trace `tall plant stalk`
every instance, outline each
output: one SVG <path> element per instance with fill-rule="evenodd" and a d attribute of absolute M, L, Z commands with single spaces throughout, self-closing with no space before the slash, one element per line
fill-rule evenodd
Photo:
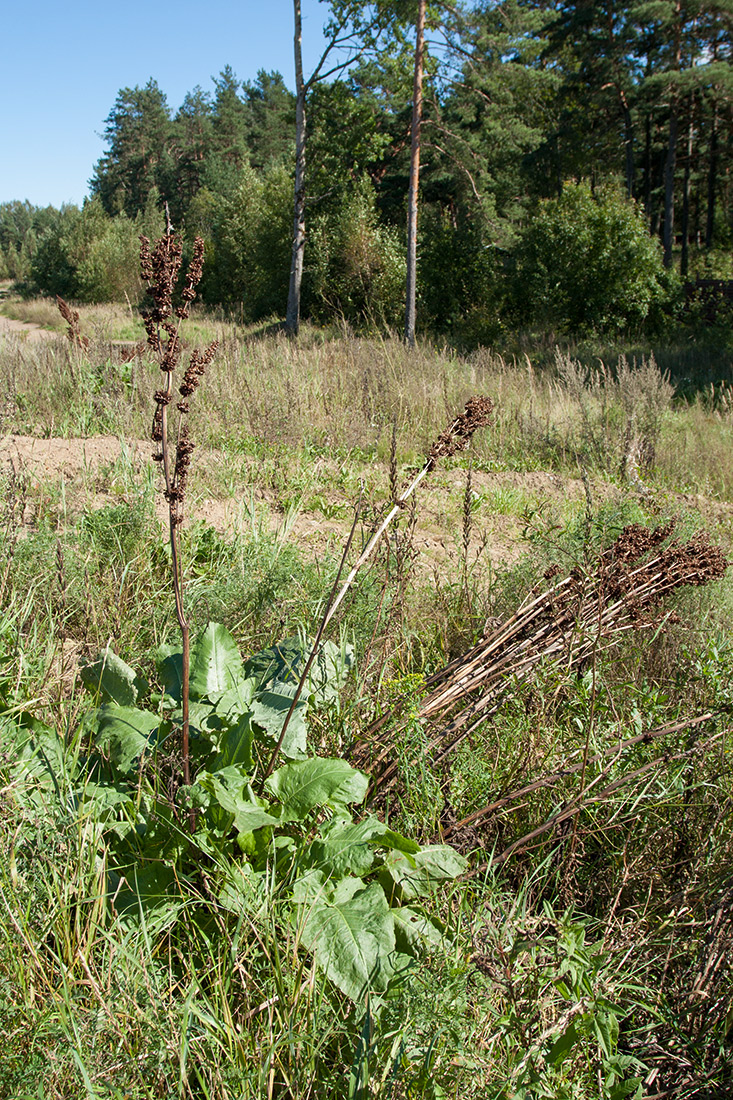
<path fill-rule="evenodd" d="M 180 296 L 180 304 L 174 307 L 173 300 L 182 260 L 181 240 L 173 232 L 169 223 L 166 232 L 152 247 L 148 237 L 141 236 L 140 260 L 142 277 L 153 305 L 142 313 L 149 344 L 164 376 L 164 384 L 154 395 L 156 404 L 152 428 L 152 439 L 158 446 L 153 459 L 161 464 L 164 484 L 164 495 L 168 505 L 169 535 L 172 563 L 171 576 L 177 617 L 182 639 L 181 701 L 182 767 L 184 785 L 191 783 L 189 737 L 190 627 L 185 611 L 180 537 L 189 468 L 194 445 L 190 439 L 186 419 L 189 412 L 189 402 L 218 346 L 216 339 L 203 352 L 193 349 L 178 389 L 179 400 L 174 405 L 179 416 L 173 431 L 169 408 L 174 398 L 175 372 L 180 366 L 184 346 L 180 333 L 181 322 L 188 317 L 202 273 L 204 241 L 196 237 L 193 255 Z M 175 458 L 172 452 L 172 439 L 175 439 Z"/>

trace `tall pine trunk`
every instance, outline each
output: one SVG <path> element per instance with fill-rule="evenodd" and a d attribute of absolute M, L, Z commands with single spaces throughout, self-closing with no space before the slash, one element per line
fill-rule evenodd
<path fill-rule="evenodd" d="M 294 45 L 296 88 L 296 152 L 294 198 L 294 222 L 290 278 L 286 318 L 286 326 L 289 333 L 294 336 L 298 334 L 300 319 L 300 308 L 305 238 L 305 178 L 306 156 L 306 88 L 303 76 L 301 6 L 300 0 L 294 0 Z"/>
<path fill-rule="evenodd" d="M 670 111 L 669 132 L 667 153 L 664 172 L 664 209 L 663 232 L 663 261 L 665 267 L 670 267 L 672 263 L 674 236 L 674 192 L 678 128 L 678 110 L 676 98 L 671 102 Z"/>
<path fill-rule="evenodd" d="M 714 103 L 711 124 L 707 186 L 707 201 L 705 243 L 706 250 L 710 250 L 713 243 L 715 214 L 717 179 L 718 155 L 718 116 L 717 103 Z"/>
<path fill-rule="evenodd" d="M 419 0 L 416 40 L 413 99 L 410 177 L 408 204 L 406 302 L 405 321 L 405 340 L 410 347 L 414 347 L 415 337 L 418 199 L 420 160 L 420 136 L 422 117 L 422 96 L 424 37 L 426 0 Z"/>
<path fill-rule="evenodd" d="M 687 277 L 689 265 L 690 206 L 691 190 L 691 176 L 694 136 L 694 100 L 691 95 L 690 100 L 687 142 L 683 188 L 683 202 L 681 232 L 682 236 L 682 246 L 680 266 L 680 273 L 683 279 Z"/>

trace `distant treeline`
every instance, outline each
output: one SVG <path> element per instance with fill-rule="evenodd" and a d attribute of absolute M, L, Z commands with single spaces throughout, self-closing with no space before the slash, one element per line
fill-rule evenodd
<path fill-rule="evenodd" d="M 638 3 L 550 3 L 510 0 L 461 11 L 447 4 L 433 17 L 451 47 L 427 59 L 419 231 L 419 314 L 421 326 L 474 339 L 494 339 L 504 326 L 550 323 L 555 330 L 622 329 L 657 320 L 679 300 L 679 281 L 693 273 L 730 277 L 733 234 L 733 0 Z M 287 294 L 293 226 L 294 99 L 278 73 L 260 72 L 254 82 L 240 82 L 228 67 L 215 80 L 212 94 L 196 87 L 174 113 L 156 82 L 121 90 L 105 123 L 106 150 L 90 181 L 90 197 L 83 206 L 39 209 L 22 202 L 0 205 L 0 274 L 29 290 L 89 301 L 140 297 L 136 260 L 138 235 L 162 230 L 164 204 L 189 243 L 198 234 L 207 243 L 203 298 L 249 321 L 283 313 Z M 403 311 L 406 201 L 409 167 L 413 48 L 407 29 L 362 57 L 338 80 L 311 86 L 308 105 L 307 239 L 302 313 L 318 321 L 341 316 L 353 324 L 398 325 Z"/>

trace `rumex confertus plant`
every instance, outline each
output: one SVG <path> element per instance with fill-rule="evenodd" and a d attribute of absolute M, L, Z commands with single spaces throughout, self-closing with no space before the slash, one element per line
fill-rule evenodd
<path fill-rule="evenodd" d="M 218 347 L 216 339 L 203 351 L 194 348 L 177 389 L 179 399 L 175 401 L 176 418 L 170 415 L 176 384 L 174 376 L 180 369 L 185 346 L 180 333 L 181 322 L 188 317 L 202 273 L 204 242 L 197 236 L 178 305 L 173 304 L 182 262 L 182 247 L 180 238 L 174 234 L 169 223 L 166 232 L 153 246 L 147 237 L 141 236 L 140 259 L 141 275 L 152 303 L 142 313 L 148 343 L 163 374 L 163 384 L 154 394 L 156 404 L 152 427 L 152 438 L 156 445 L 155 460 L 161 465 L 168 508 L 174 599 L 182 640 L 182 766 L 184 783 L 190 786 L 189 719 L 190 632 L 183 599 L 183 578 L 180 537 L 189 468 L 194 447 L 188 428 L 189 403 Z"/>

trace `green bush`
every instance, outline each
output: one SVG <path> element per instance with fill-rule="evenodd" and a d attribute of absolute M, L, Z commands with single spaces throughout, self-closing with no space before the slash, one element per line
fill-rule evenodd
<path fill-rule="evenodd" d="M 153 195 L 144 212 L 133 219 L 121 214 L 111 218 L 104 211 L 99 199 L 87 200 L 81 209 L 73 206 L 62 208 L 57 217 L 43 232 L 30 265 L 30 289 L 32 293 L 54 294 L 84 302 L 138 301 L 142 293 L 142 285 L 138 273 L 139 237 L 141 233 L 156 237 L 162 230 L 162 217 L 156 205 L 158 195 Z"/>
<path fill-rule="evenodd" d="M 312 313 L 320 319 L 328 319 L 335 312 L 350 322 L 360 324 L 367 322 L 381 326 L 398 325 L 402 318 L 406 272 L 404 249 L 395 230 L 379 224 L 373 189 L 365 178 L 344 201 L 335 215 L 318 221 L 310 233 L 310 249 L 306 251 L 307 287 Z"/>
<path fill-rule="evenodd" d="M 632 202 L 611 186 L 592 190 L 587 182 L 567 184 L 559 198 L 543 202 L 525 230 L 517 252 L 516 310 L 523 320 L 542 322 L 558 331 L 621 330 L 640 325 L 669 298 L 669 280 L 663 267 L 660 244 L 650 236 L 643 215 Z"/>
<path fill-rule="evenodd" d="M 260 175 L 248 167 L 242 171 L 239 185 L 231 196 L 220 196 L 202 187 L 191 204 L 186 224 L 187 236 L 201 235 L 205 242 L 206 269 L 202 285 L 202 297 L 208 302 L 240 309 L 245 320 L 252 321 L 284 310 L 287 298 L 292 234 L 292 182 L 286 170 L 277 166 Z"/>

